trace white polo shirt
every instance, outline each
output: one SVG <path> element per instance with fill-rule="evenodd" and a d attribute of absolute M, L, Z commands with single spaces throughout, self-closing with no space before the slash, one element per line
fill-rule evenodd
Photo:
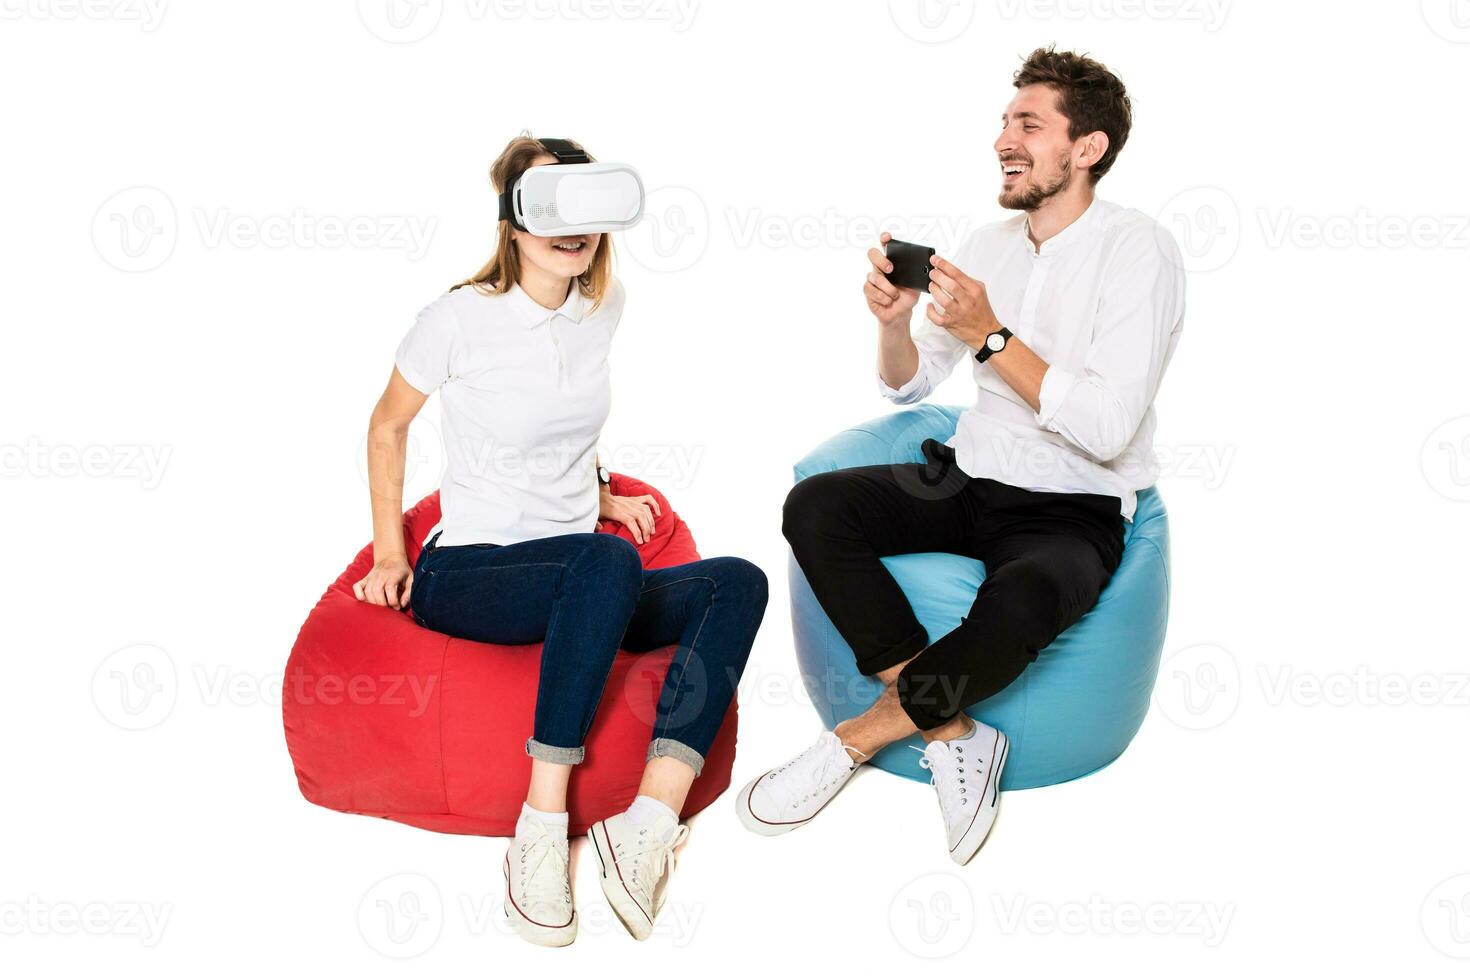
<path fill-rule="evenodd" d="M 897 390 L 878 379 L 883 395 L 904 405 L 925 398 L 965 358 L 977 388 L 976 401 L 961 414 L 956 433 L 946 444 L 955 449 L 956 463 L 969 476 L 988 478 L 1024 489 L 1105 494 L 1120 498 L 1123 518 L 1133 519 L 1137 491 L 1153 484 L 1159 472 L 1152 445 L 1156 422 L 1152 402 L 1183 328 L 1184 278 L 1181 256 L 1171 234 L 1141 212 L 1097 199 L 1073 223 L 1035 249 L 1029 240 L 1025 215 L 976 230 L 957 251 L 954 264 L 984 285 L 998 320 L 1050 365 L 1039 392 L 1040 412 L 1036 412 L 1002 380 L 992 364 L 975 362 L 970 348 L 924 317 L 914 337 L 920 361 L 915 376 Z"/>
<path fill-rule="evenodd" d="M 439 389 L 446 463 L 441 482 L 442 518 L 425 539 L 442 530 L 438 545 L 507 544 L 555 535 L 596 530 L 599 505 L 595 460 L 597 442 L 610 408 L 608 352 L 623 309 L 624 291 L 615 279 L 596 310 L 576 287 L 558 310 L 542 308 L 519 287 L 490 297 L 469 286 L 454 289 L 425 308 L 398 348 L 394 364 L 409 385 L 427 394 Z"/>

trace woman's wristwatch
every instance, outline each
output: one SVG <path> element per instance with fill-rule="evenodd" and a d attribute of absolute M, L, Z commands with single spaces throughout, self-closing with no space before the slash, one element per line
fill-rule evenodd
<path fill-rule="evenodd" d="M 981 347 L 974 355 L 977 362 L 984 363 L 992 354 L 997 353 L 1004 349 L 1008 339 L 1014 334 L 1008 329 L 1002 326 L 1000 329 L 989 334 L 985 339 Z"/>

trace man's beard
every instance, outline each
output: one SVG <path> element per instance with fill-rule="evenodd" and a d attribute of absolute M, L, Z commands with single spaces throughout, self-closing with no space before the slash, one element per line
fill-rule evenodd
<path fill-rule="evenodd" d="M 1002 191 L 998 198 L 998 202 L 1003 208 L 1031 212 L 1037 210 L 1046 200 L 1066 189 L 1072 181 L 1073 173 L 1068 156 L 1064 155 L 1059 158 L 1059 174 L 1053 182 L 1047 185 L 1034 184 L 1023 191 L 1012 192 Z"/>

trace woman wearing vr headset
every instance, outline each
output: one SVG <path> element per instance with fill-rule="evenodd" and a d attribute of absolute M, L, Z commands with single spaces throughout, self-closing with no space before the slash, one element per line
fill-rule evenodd
<path fill-rule="evenodd" d="M 674 865 L 673 852 L 688 834 L 677 818 L 733 697 L 766 605 L 768 582 L 759 568 L 743 559 L 723 557 L 646 571 L 634 546 L 616 534 L 594 533 L 599 520 L 620 522 L 642 544 L 660 519 L 655 498 L 614 496 L 594 453 L 610 404 L 607 352 L 623 308 L 623 287 L 612 275 L 611 229 L 627 227 L 642 213 L 642 191 L 631 168 L 593 162 L 575 142 L 521 137 L 512 140 L 490 169 L 502 206 L 495 253 L 481 271 L 424 308 L 397 350 L 392 376 L 372 415 L 369 448 L 375 566 L 354 588 L 359 600 L 411 611 L 418 624 L 453 636 L 499 644 L 543 643 L 534 727 L 525 747 L 532 760 L 528 793 L 504 862 L 505 910 L 521 936 L 538 945 L 566 946 L 578 931 L 569 878 L 567 788 L 618 648 L 643 651 L 679 644 L 663 684 L 639 793 L 627 811 L 609 815 L 589 828 L 609 903 L 637 940 L 650 935 Z M 408 425 L 432 391 L 440 391 L 447 459 L 441 486 L 442 521 L 429 532 L 415 567 L 409 567 L 402 528 L 402 487 Z"/>

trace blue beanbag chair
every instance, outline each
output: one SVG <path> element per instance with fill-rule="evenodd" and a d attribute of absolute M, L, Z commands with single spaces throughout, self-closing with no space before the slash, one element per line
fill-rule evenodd
<path fill-rule="evenodd" d="M 1063 782 L 1092 773 L 1120 756 L 1140 727 L 1149 706 L 1165 635 L 1169 594 L 1168 527 L 1164 505 L 1155 488 L 1139 492 L 1134 521 L 1125 524 L 1125 547 L 1121 564 L 1092 610 L 1048 646 L 1017 680 L 1000 693 L 967 709 L 968 714 L 1006 733 L 1012 746 L 1001 785 L 1005 789 L 1024 789 Z M 821 608 L 793 556 L 789 561 L 795 647 L 806 688 L 827 728 L 865 711 L 882 691 L 881 683 L 858 672 L 851 650 Z M 864 465 L 921 462 L 919 447 L 926 437 L 943 441 L 953 434 L 961 408 L 925 405 L 876 419 L 836 435 L 816 448 L 794 467 L 797 481 L 824 471 Z M 883 558 L 932 639 L 950 632 L 968 612 L 986 572 L 981 562 L 953 554 L 926 553 Z M 894 743 L 872 760 L 879 768 L 912 779 L 929 782 L 929 773 L 918 766 L 922 741 L 917 735 L 907 743 Z"/>

